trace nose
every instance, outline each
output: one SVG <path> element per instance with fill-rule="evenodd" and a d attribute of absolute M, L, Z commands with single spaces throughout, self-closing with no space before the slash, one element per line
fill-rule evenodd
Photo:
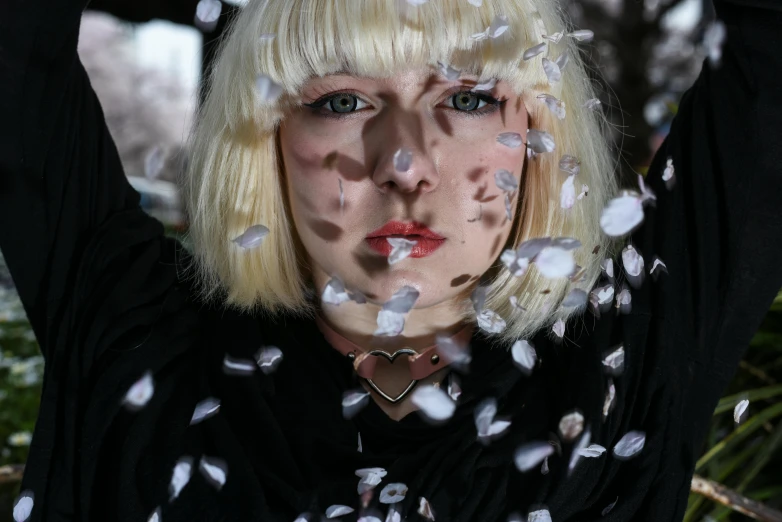
<path fill-rule="evenodd" d="M 402 193 L 431 192 L 437 187 L 440 178 L 436 163 L 426 146 L 424 133 L 420 116 L 414 113 L 400 111 L 396 114 L 388 116 L 388 121 L 377 127 L 381 134 L 376 142 L 379 149 L 376 163 L 372 178 L 376 186 L 385 194 L 395 190 Z M 404 154 L 412 154 L 409 162 L 404 161 Z M 394 162 L 394 157 L 398 153 L 402 156 L 399 161 Z"/>

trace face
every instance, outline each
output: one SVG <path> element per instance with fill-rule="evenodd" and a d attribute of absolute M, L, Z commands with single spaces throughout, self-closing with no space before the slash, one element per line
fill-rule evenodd
<path fill-rule="evenodd" d="M 506 168 L 519 183 L 525 160 L 525 147 L 510 148 L 496 141 L 499 134 L 512 131 L 526 137 L 529 119 L 525 105 L 508 84 L 499 81 L 489 90 L 475 90 L 477 77 L 464 76 L 452 82 L 431 68 L 405 70 L 390 78 L 378 79 L 339 74 L 310 80 L 301 90 L 302 106 L 284 117 L 279 131 L 289 202 L 296 228 L 306 250 L 317 290 L 321 291 L 333 274 L 339 276 L 349 289 L 362 291 L 372 302 L 383 303 L 405 284 L 414 287 L 421 293 L 415 308 L 424 308 L 453 300 L 462 295 L 496 261 L 508 238 L 513 223 L 506 217 L 505 194 L 495 183 L 495 171 Z M 388 237 L 400 237 L 417 242 L 410 256 L 390 265 Z M 390 222 L 404 225 L 421 224 L 429 230 L 402 226 L 382 228 Z M 515 215 L 518 191 L 511 196 L 511 215 Z M 409 151 L 409 164 L 399 160 Z"/>

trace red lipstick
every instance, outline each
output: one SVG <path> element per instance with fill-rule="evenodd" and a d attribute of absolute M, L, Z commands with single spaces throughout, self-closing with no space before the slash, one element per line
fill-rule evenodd
<path fill-rule="evenodd" d="M 380 228 L 368 234 L 365 239 L 370 247 L 377 252 L 386 257 L 390 255 L 392 248 L 387 239 L 389 237 L 398 237 L 418 242 L 412 249 L 410 257 L 415 258 L 419 258 L 428 256 L 440 247 L 445 241 L 444 237 L 434 232 L 423 224 L 416 222 L 410 222 L 406 223 L 397 221 L 390 221 Z"/>

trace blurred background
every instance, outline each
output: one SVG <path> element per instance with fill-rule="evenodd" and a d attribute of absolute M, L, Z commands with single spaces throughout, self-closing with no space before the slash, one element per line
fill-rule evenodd
<path fill-rule="evenodd" d="M 198 0 L 93 0 L 83 15 L 78 51 L 98 95 L 130 183 L 142 196 L 142 207 L 164 223 L 168 232 L 181 238 L 187 227 L 175 183 L 176 176 L 187 164 L 185 140 L 204 88 L 203 78 L 213 59 L 217 40 L 245 1 L 203 0 L 200 9 L 211 7 L 220 16 L 213 20 L 196 17 Z M 581 46 L 601 95 L 602 108 L 611 125 L 621 175 L 631 177 L 645 169 L 666 134 L 680 98 L 699 73 L 709 48 L 704 42 L 714 18 L 711 0 L 562 0 L 575 28 L 593 29 L 596 39 Z M 734 379 L 715 412 L 712 427 L 699 459 L 685 521 L 750 520 L 782 521 L 782 300 L 780 293 L 751 344 Z M 11 521 L 12 504 L 17 495 L 38 408 L 44 364 L 7 270 L 0 254 L 0 522 Z M 733 419 L 733 408 L 742 398 L 750 401 L 747 418 L 738 426 Z"/>

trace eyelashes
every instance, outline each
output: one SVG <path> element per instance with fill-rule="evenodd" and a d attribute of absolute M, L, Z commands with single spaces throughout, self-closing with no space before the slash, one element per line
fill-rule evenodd
<path fill-rule="evenodd" d="M 451 102 L 450 106 L 441 107 L 455 112 L 460 117 L 467 117 L 471 118 L 480 117 L 496 112 L 506 103 L 507 99 L 500 100 L 485 92 L 458 88 L 449 93 L 443 103 Z M 345 119 L 355 116 L 362 109 L 370 104 L 363 101 L 359 95 L 350 91 L 344 91 L 323 96 L 311 103 L 301 104 L 311 109 L 313 114 L 324 117 L 336 119 Z M 456 99 L 461 96 L 461 102 L 472 97 L 478 103 L 474 108 L 463 110 L 456 107 Z"/>

